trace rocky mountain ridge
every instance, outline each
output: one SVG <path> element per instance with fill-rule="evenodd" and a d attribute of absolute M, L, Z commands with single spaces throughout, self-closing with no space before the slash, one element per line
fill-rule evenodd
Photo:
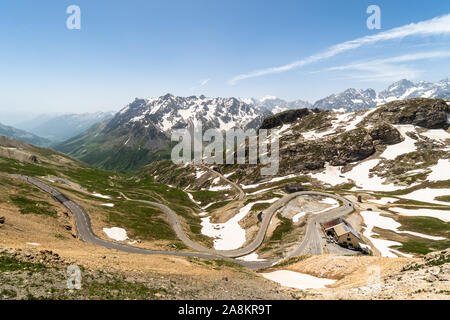
<path fill-rule="evenodd" d="M 420 81 L 416 83 L 403 79 L 394 83 L 384 90 L 377 93 L 373 89 L 359 90 L 351 88 L 337 94 L 333 94 L 329 96 L 319 100 L 313 104 L 313 108 L 319 108 L 325 110 L 355 111 L 373 107 L 397 100 L 402 100 L 414 98 L 450 98 L 450 77 L 434 83 L 432 82 Z"/>
<path fill-rule="evenodd" d="M 280 163 L 279 176 L 306 174 L 330 168 L 338 170 L 350 169 L 365 161 L 374 157 L 379 164 L 378 168 L 388 171 L 397 165 L 389 162 L 408 154 L 414 163 L 434 164 L 443 159 L 450 158 L 450 138 L 449 127 L 450 103 L 440 99 L 415 98 L 402 101 L 395 101 L 367 110 L 345 113 L 317 110 L 313 112 L 309 110 L 296 110 L 299 114 L 289 111 L 267 118 L 261 127 L 280 130 Z M 248 166 L 241 166 L 239 176 L 246 179 L 242 181 L 249 184 L 265 180 L 258 173 L 260 168 L 252 168 Z M 413 166 L 407 165 L 412 170 L 416 169 L 423 173 L 425 168 L 418 169 Z M 427 155 L 425 161 L 422 155 L 425 151 Z M 402 174 L 408 170 L 396 170 Z M 284 122 L 279 118 L 284 117 Z M 382 176 L 383 172 L 377 172 Z"/>

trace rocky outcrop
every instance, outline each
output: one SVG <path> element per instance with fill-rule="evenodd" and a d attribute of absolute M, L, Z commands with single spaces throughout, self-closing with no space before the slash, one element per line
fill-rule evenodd
<path fill-rule="evenodd" d="M 8 158 L 17 160 L 21 162 L 34 163 L 36 164 L 41 163 L 40 162 L 37 156 L 33 155 L 21 150 L 13 148 L 7 148 L 0 146 L 0 156 Z"/>
<path fill-rule="evenodd" d="M 393 124 L 409 124 L 431 129 L 448 128 L 448 115 L 450 112 L 450 107 L 444 100 L 439 99 L 415 98 L 407 100 L 390 102 L 380 107 L 366 118 L 366 123 L 375 123 L 384 121 Z"/>
<path fill-rule="evenodd" d="M 390 145 L 398 143 L 402 141 L 402 138 L 400 132 L 391 125 L 387 123 L 381 123 L 370 129 L 369 134 L 373 140 L 375 145 L 384 144 Z"/>
<path fill-rule="evenodd" d="M 306 108 L 294 110 L 287 110 L 269 117 L 264 120 L 259 129 L 270 129 L 286 124 L 292 123 L 310 114 L 312 111 Z M 318 110 L 315 111 L 318 112 Z"/>
<path fill-rule="evenodd" d="M 71 264 L 71 262 L 64 259 L 57 253 L 56 253 L 51 250 L 40 250 L 28 248 L 0 248 L 0 255 L 5 255 L 10 256 L 18 260 L 23 261 L 41 264 L 47 266 L 63 266 Z"/>
<path fill-rule="evenodd" d="M 375 152 L 374 141 L 368 131 L 363 128 L 358 128 L 327 139 L 315 141 L 305 141 L 281 150 L 280 149 L 281 164 L 281 168 L 287 172 L 296 172 L 308 170 L 322 169 L 327 161 L 334 166 L 344 165 L 348 163 L 362 160 L 370 156 Z"/>

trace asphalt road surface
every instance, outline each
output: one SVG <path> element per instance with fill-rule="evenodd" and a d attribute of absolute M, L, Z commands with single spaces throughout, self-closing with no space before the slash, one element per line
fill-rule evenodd
<path fill-rule="evenodd" d="M 312 195 L 316 195 L 333 198 L 342 202 L 343 205 L 312 217 L 307 224 L 306 233 L 298 249 L 296 249 L 297 254 L 321 254 L 322 252 L 319 230 L 316 224 L 318 222 L 325 222 L 335 218 L 350 214 L 353 210 L 353 206 L 352 202 L 338 195 L 320 192 L 310 191 L 301 191 L 296 193 L 288 194 L 273 204 L 268 208 L 262 212 L 262 220 L 261 225 L 256 236 L 252 242 L 244 248 L 228 251 L 216 251 L 221 255 L 229 257 L 237 257 L 246 255 L 256 250 L 263 242 L 271 220 L 275 213 L 289 202 L 299 196 Z M 306 250 L 311 248 L 313 250 Z"/>
<path fill-rule="evenodd" d="M 322 254 L 322 248 L 319 228 L 318 223 L 325 222 L 332 219 L 343 216 L 353 211 L 353 204 L 347 199 L 337 195 L 327 193 L 311 191 L 302 191 L 286 195 L 273 204 L 262 213 L 262 221 L 257 234 L 253 241 L 245 247 L 239 249 L 227 251 L 218 251 L 204 247 L 190 239 L 184 232 L 177 214 L 168 207 L 162 204 L 150 201 L 142 200 L 133 200 L 128 198 L 122 194 L 124 198 L 130 201 L 136 201 L 160 208 L 168 217 L 170 224 L 181 241 L 198 252 L 171 251 L 153 250 L 145 249 L 105 240 L 99 238 L 93 233 L 89 216 L 83 208 L 56 189 L 34 178 L 21 175 L 14 176 L 29 183 L 48 193 L 60 202 L 73 214 L 77 232 L 81 240 L 90 243 L 109 249 L 117 250 L 131 253 L 146 254 L 157 254 L 178 256 L 195 257 L 210 259 L 224 259 L 233 261 L 247 267 L 254 269 L 259 269 L 272 265 L 279 260 L 253 262 L 234 259 L 251 253 L 257 249 L 262 243 L 273 215 L 290 201 L 299 196 L 306 195 L 318 195 L 335 199 L 341 201 L 342 206 L 330 210 L 314 216 L 308 221 L 305 236 L 298 248 L 289 254 L 289 256 L 304 254 Z"/>

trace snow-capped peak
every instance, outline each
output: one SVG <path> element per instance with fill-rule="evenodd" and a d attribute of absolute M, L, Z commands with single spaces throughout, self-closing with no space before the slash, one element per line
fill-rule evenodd
<path fill-rule="evenodd" d="M 323 99 L 317 101 L 313 106 L 321 109 L 328 110 L 342 109 L 343 108 L 347 111 L 351 111 L 369 108 L 396 100 L 402 100 L 419 97 L 428 98 L 450 98 L 450 77 L 434 83 L 424 81 L 419 81 L 415 83 L 405 79 L 396 82 L 390 85 L 387 89 L 377 93 L 372 89 L 363 90 L 349 89 L 337 94 L 333 94 Z"/>
<path fill-rule="evenodd" d="M 276 100 L 277 98 L 276 96 L 272 96 L 268 95 L 269 96 L 266 96 L 260 99 L 259 101 L 262 103 L 263 103 L 268 100 Z"/>
<path fill-rule="evenodd" d="M 141 99 L 137 98 L 119 112 L 116 120 L 119 125 L 123 124 L 134 125 L 141 124 L 145 126 L 152 124 L 164 132 L 168 133 L 174 128 L 183 128 L 196 121 L 201 121 L 204 127 L 215 128 L 222 130 L 228 130 L 234 127 L 243 127 L 251 126 L 256 127 L 259 123 L 267 114 L 254 106 L 254 105 L 235 98 L 210 98 L 203 95 L 198 96 L 180 97 L 169 94 L 160 97 L 145 99 Z"/>

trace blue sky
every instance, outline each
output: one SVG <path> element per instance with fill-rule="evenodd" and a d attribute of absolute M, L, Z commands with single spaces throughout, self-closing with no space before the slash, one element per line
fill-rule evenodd
<path fill-rule="evenodd" d="M 435 0 L 423 1 L 367 1 L 361 0 L 327 1 L 185 0 L 181 1 L 101 0 L 78 1 L 48 0 L 40 1 L 8 0 L 0 2 L 0 114 L 10 112 L 44 113 L 87 112 L 102 110 L 118 110 L 136 97 L 159 96 L 169 92 L 178 95 L 204 94 L 210 96 L 260 97 L 273 95 L 290 100 L 296 99 L 315 100 L 350 87 L 382 89 L 394 81 L 402 79 L 437 81 L 449 76 L 450 64 L 450 34 L 449 27 L 450 1 Z M 66 25 L 66 8 L 73 3 L 81 7 L 81 30 L 67 30 Z M 381 30 L 369 30 L 366 26 L 367 15 L 366 8 L 373 3 L 381 8 Z M 408 29 L 409 23 L 420 23 Z M 400 28 L 395 36 L 392 28 Z M 439 21 L 429 20 L 441 16 Z M 378 38 L 369 38 L 380 34 Z"/>

